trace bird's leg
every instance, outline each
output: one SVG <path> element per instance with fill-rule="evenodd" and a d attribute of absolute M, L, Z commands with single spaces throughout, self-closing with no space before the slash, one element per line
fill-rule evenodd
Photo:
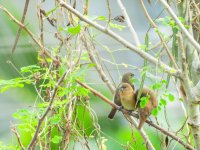
<path fill-rule="evenodd" d="M 131 110 L 126 110 L 128 111 L 128 115 L 131 115 L 133 111 Z"/>
<path fill-rule="evenodd" d="M 119 106 L 118 110 L 121 111 L 122 111 L 123 107 L 124 106 Z"/>

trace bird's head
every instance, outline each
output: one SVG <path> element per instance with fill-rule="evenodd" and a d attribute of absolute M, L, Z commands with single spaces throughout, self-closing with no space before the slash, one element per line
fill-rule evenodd
<path fill-rule="evenodd" d="M 122 78 L 122 82 L 127 83 L 131 83 L 131 79 L 133 79 L 134 75 L 132 72 L 128 72 L 124 74 Z"/>

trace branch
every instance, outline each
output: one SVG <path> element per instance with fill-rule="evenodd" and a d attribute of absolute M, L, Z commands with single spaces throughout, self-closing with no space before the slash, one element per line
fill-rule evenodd
<path fill-rule="evenodd" d="M 59 85 L 62 83 L 66 76 L 68 71 L 69 71 L 68 69 L 58 81 L 55 85 L 55 88 L 53 90 L 52 95 L 50 99 L 49 104 L 45 111 L 41 117 L 42 118 L 39 118 L 38 124 L 33 138 L 32 139 L 27 149 L 29 150 L 33 150 L 37 141 L 38 135 L 40 131 L 41 126 L 44 120 L 49 112 L 52 108 L 53 102 L 54 102 L 54 98 L 58 89 Z"/>
<path fill-rule="evenodd" d="M 196 86 L 192 88 L 193 93 L 196 98 L 197 96 L 197 99 L 200 99 L 200 81 L 195 85 Z"/>
<path fill-rule="evenodd" d="M 94 53 L 95 49 L 93 46 L 92 51 L 88 44 L 86 38 L 85 40 L 86 36 L 87 35 L 81 35 L 81 38 L 86 49 L 88 51 L 89 57 L 93 64 L 94 62 L 95 66 L 95 67 L 100 76 L 102 80 L 103 81 L 104 81 L 112 93 L 116 92 L 115 91 L 115 88 L 108 78 L 107 77 L 104 71 L 103 70 L 102 66 L 100 64 L 97 60 Z M 83 32 L 82 34 L 84 34 Z"/>
<path fill-rule="evenodd" d="M 22 25 L 24 23 L 28 8 L 29 2 L 29 0 L 26 0 L 24 8 L 23 15 L 21 21 Z M 12 49 L 12 53 L 14 53 L 15 49 L 16 49 L 17 43 L 19 39 L 20 34 L 22 30 L 22 27 L 20 26 L 17 33 L 16 37 L 15 42 Z"/>
<path fill-rule="evenodd" d="M 186 61 L 186 54 L 185 47 L 183 46 L 181 34 L 178 39 L 180 44 L 179 44 L 182 51 L 182 64 L 184 80 L 182 81 L 186 94 L 188 102 L 188 110 L 189 122 L 188 122 L 191 127 L 191 130 L 193 135 L 195 146 L 198 150 L 200 150 L 200 120 L 199 113 L 200 115 L 199 108 L 199 104 L 197 103 L 193 103 L 197 101 L 196 99 L 197 99 L 194 95 L 192 89 L 190 85 L 190 80 L 188 74 L 188 65 Z"/>
<path fill-rule="evenodd" d="M 16 135 L 18 142 L 22 150 L 26 150 L 25 149 L 20 139 L 20 136 L 16 129 L 17 128 L 13 126 L 12 128 L 11 126 L 11 131 Z"/>
<path fill-rule="evenodd" d="M 124 6 L 123 7 L 123 2 L 122 4 L 121 0 L 117 0 L 119 7 L 120 7 L 123 14 L 125 18 L 127 25 L 128 26 L 130 31 L 132 34 L 132 35 L 137 47 L 140 46 L 140 42 L 137 34 L 132 25 L 129 17 Z"/>
<path fill-rule="evenodd" d="M 92 21 L 86 17 L 84 16 L 76 10 L 69 5 L 64 2 L 65 1 L 59 0 L 59 2 L 60 6 L 65 8 L 74 14 L 78 17 L 83 21 L 87 23 L 95 28 L 100 31 L 108 35 L 126 47 L 135 52 L 145 59 L 146 59 L 150 62 L 156 65 L 158 64 L 158 65 L 168 73 L 179 78 L 181 73 L 180 70 L 175 70 L 175 69 L 170 67 L 161 61 L 158 60 L 149 54 L 136 47 L 127 41 L 123 38 L 118 35 L 114 32 Z"/>
<path fill-rule="evenodd" d="M 168 131 L 167 131 L 161 127 L 155 124 L 150 121 L 147 120 L 146 123 L 160 131 L 164 134 L 170 137 L 178 142 L 186 148 L 190 150 L 195 150 L 190 144 L 186 143 L 178 137 L 172 133 Z M 115 108 L 119 110 L 119 106 L 114 103 L 111 101 L 106 97 L 99 92 L 89 86 L 88 85 L 77 80 L 76 81 L 77 83 L 83 87 L 90 90 L 91 93 L 98 97 L 102 100 L 110 105 Z M 138 115 L 133 113 L 130 115 L 136 118 L 138 118 Z M 124 109 L 121 110 L 121 111 L 126 114 L 129 113 Z"/>
<path fill-rule="evenodd" d="M 139 130 L 138 130 L 143 138 L 145 142 L 146 146 L 148 150 L 155 150 L 155 149 L 152 144 L 147 135 L 144 131 L 143 129 Z M 128 115 L 129 114 L 125 114 L 126 119 L 132 124 L 136 127 L 138 126 L 138 124 L 133 117 Z"/>
<path fill-rule="evenodd" d="M 159 0 L 164 6 L 168 12 L 180 28 L 184 34 L 195 48 L 199 51 L 197 52 L 200 52 L 200 46 L 197 41 L 193 38 L 194 37 L 190 35 L 190 34 L 181 22 L 173 11 L 170 7 L 165 0 Z"/>

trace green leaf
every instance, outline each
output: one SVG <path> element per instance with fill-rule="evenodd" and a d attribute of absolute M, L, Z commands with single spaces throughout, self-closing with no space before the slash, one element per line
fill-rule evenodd
<path fill-rule="evenodd" d="M 161 98 L 160 101 L 161 104 L 165 106 L 167 105 L 167 101 L 165 99 Z"/>
<path fill-rule="evenodd" d="M 168 95 L 168 97 L 169 101 L 173 102 L 174 100 L 174 94 L 173 96 L 170 92 Z"/>
<path fill-rule="evenodd" d="M 73 35 L 80 33 L 81 29 L 81 25 L 79 23 L 79 25 L 72 27 L 68 27 L 64 29 L 65 31 L 72 34 Z"/>
<path fill-rule="evenodd" d="M 58 6 L 54 8 L 47 12 L 46 12 L 45 16 L 47 17 L 52 13 L 60 7 Z"/>
<path fill-rule="evenodd" d="M 140 107 L 143 108 L 146 106 L 149 100 L 150 96 L 148 95 L 149 96 L 141 97 L 140 100 Z"/>
<path fill-rule="evenodd" d="M 40 66 L 36 65 L 28 65 L 30 66 L 21 67 L 20 70 L 21 73 L 32 72 L 37 72 L 40 68 L 41 70 Z"/>
<path fill-rule="evenodd" d="M 22 120 L 26 120 L 26 119 L 30 118 L 32 113 L 28 110 L 26 109 L 21 109 L 17 111 L 18 112 L 13 113 L 13 117 L 16 119 Z"/>
<path fill-rule="evenodd" d="M 158 109 L 156 108 L 155 107 L 152 111 L 152 115 L 155 116 L 159 115 L 158 114 Z"/>
<path fill-rule="evenodd" d="M 161 108 L 160 105 L 159 107 L 158 105 L 157 108 L 160 112 Z"/>
<path fill-rule="evenodd" d="M 52 143 L 57 144 L 61 141 L 62 137 L 62 136 L 55 135 L 51 140 Z"/>
<path fill-rule="evenodd" d="M 60 114 L 57 114 L 55 115 L 49 119 L 50 125 L 54 125 L 58 124 L 61 120 L 61 118 Z"/>
<path fill-rule="evenodd" d="M 20 83 L 15 83 L 17 84 L 3 86 L 1 89 L 1 93 L 3 93 L 7 90 L 11 88 L 15 88 L 18 87 L 23 88 L 24 86 L 24 84 Z"/>
<path fill-rule="evenodd" d="M 111 28 L 115 28 L 119 30 L 120 31 L 126 27 L 127 26 L 124 26 L 112 23 L 111 21 L 109 24 Z"/>
<path fill-rule="evenodd" d="M 162 87 L 162 83 L 158 82 L 152 85 L 152 89 L 155 90 L 160 89 Z"/>
<path fill-rule="evenodd" d="M 99 16 L 98 15 L 97 20 L 102 20 L 106 21 L 108 19 L 104 16 Z"/>

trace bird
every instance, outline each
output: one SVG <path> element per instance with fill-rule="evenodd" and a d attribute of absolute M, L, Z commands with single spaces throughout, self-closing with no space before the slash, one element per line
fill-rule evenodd
<path fill-rule="evenodd" d="M 148 102 L 147 103 L 144 107 L 143 109 L 140 105 L 138 106 L 139 122 L 138 129 L 141 130 L 141 129 L 144 124 L 144 123 L 151 114 L 152 110 L 157 107 L 158 103 L 156 93 L 150 89 L 148 88 L 142 88 L 141 91 L 141 95 L 138 101 L 139 88 L 136 92 L 134 97 L 135 97 L 136 104 L 137 103 L 141 103 L 141 99 L 142 97 L 146 97 L 148 98 Z"/>
<path fill-rule="evenodd" d="M 131 111 L 136 109 L 135 105 L 136 103 L 134 96 L 135 96 L 135 92 L 130 84 L 126 83 L 122 83 L 119 87 L 119 95 L 122 106 L 124 109 Z"/>
<path fill-rule="evenodd" d="M 132 88 L 134 92 L 135 90 L 135 88 L 131 81 L 131 80 L 134 76 L 134 74 L 130 72 L 125 73 L 122 77 L 122 78 L 121 82 L 116 89 L 114 97 L 114 103 L 119 106 L 122 106 L 120 98 L 119 90 L 121 85 L 124 83 L 128 83 Z M 116 108 L 112 108 L 111 112 L 109 113 L 108 118 L 113 119 L 114 115 L 116 114 L 117 110 Z"/>

